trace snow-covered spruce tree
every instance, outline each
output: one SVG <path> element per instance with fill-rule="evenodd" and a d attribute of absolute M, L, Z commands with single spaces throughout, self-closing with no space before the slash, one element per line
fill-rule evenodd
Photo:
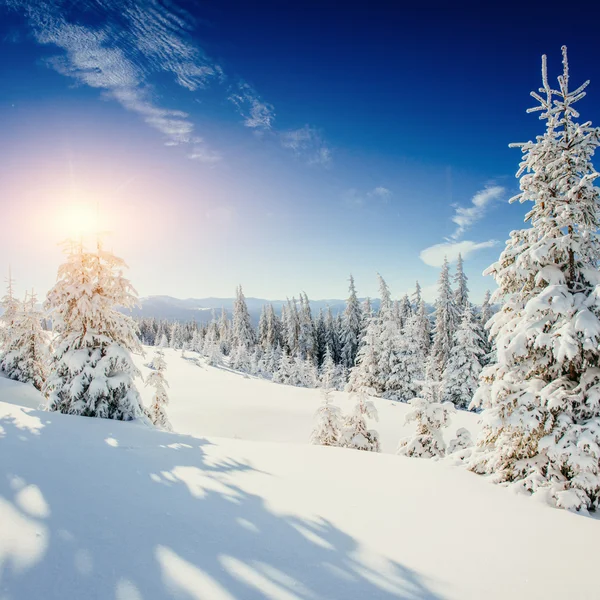
<path fill-rule="evenodd" d="M 255 333 L 253 328 L 243 292 L 242 287 L 238 286 L 236 290 L 236 298 L 234 302 L 231 337 L 231 345 L 232 349 L 242 346 L 249 350 L 255 343 Z"/>
<path fill-rule="evenodd" d="M 335 323 L 330 307 L 328 305 L 324 318 L 323 333 L 322 331 L 323 338 L 322 342 L 323 346 L 322 350 L 324 355 L 328 349 L 335 361 L 339 344 Z"/>
<path fill-rule="evenodd" d="M 164 430 L 171 431 L 172 427 L 168 418 L 165 407 L 170 402 L 166 391 L 169 386 L 165 378 L 166 364 L 163 351 L 159 350 L 156 353 L 152 361 L 152 372 L 147 376 L 145 384 L 147 386 L 153 387 L 155 391 L 149 410 L 149 415 L 154 425 Z"/>
<path fill-rule="evenodd" d="M 456 287 L 454 292 L 455 296 L 455 306 L 456 304 L 458 314 L 461 315 L 464 308 L 469 302 L 469 294 L 467 277 L 464 271 L 464 265 L 461 253 L 459 253 L 457 261 L 456 272 L 454 278 L 455 285 Z"/>
<path fill-rule="evenodd" d="M 343 420 L 340 408 L 331 403 L 331 388 L 322 388 L 323 403 L 315 413 L 315 424 L 310 439 L 310 443 L 315 445 L 336 446 L 340 446 L 343 424 Z"/>
<path fill-rule="evenodd" d="M 22 382 L 33 384 L 37 389 L 41 390 L 47 378 L 47 366 L 49 354 L 46 333 L 42 328 L 42 315 L 36 306 L 37 299 L 33 291 L 18 308 L 11 318 L 12 322 L 0 363 L 1 370 L 11 379 Z"/>
<path fill-rule="evenodd" d="M 485 368 L 472 406 L 483 406 L 482 420 L 484 425 L 469 463 L 470 470 L 480 473 L 491 473 L 497 482 L 507 482 L 524 491 L 541 494 L 560 507 L 581 511 L 597 508 L 600 498 L 600 277 L 599 271 L 600 245 L 598 238 L 600 191 L 593 183 L 598 176 L 590 160 L 600 143 L 600 130 L 587 122 L 578 124 L 574 104 L 583 97 L 588 82 L 570 93 L 567 53 L 563 46 L 563 73 L 558 79 L 559 89 L 551 89 L 547 78 L 546 57 L 542 59 L 542 88 L 532 94 L 539 105 L 529 111 L 540 111 L 540 118 L 546 121 L 546 132 L 533 141 L 518 145 L 524 155 L 518 173 L 521 192 L 513 200 L 534 203 L 527 217 L 531 227 L 512 233 L 499 260 L 485 272 L 494 276 L 499 288 L 493 300 L 504 302 L 502 308 L 491 320 L 491 335 L 497 351 L 497 362 Z"/>
<path fill-rule="evenodd" d="M 406 456 L 424 458 L 443 457 L 446 452 L 446 447 L 441 430 L 449 424 L 451 414 L 456 410 L 451 402 L 431 402 L 424 398 L 414 398 L 408 402 L 413 409 L 406 417 L 406 423 L 416 422 L 416 431 L 414 435 L 405 438 L 400 441 L 397 453 Z"/>
<path fill-rule="evenodd" d="M 342 390 L 345 384 L 346 371 L 343 365 L 336 365 L 328 348 L 320 370 L 319 380 L 321 387 L 328 387 L 337 390 Z"/>
<path fill-rule="evenodd" d="M 10 269 L 8 274 L 6 292 L 0 303 L 2 310 L 2 314 L 0 317 L 0 361 L 2 360 L 7 348 L 11 345 L 11 338 L 14 322 L 20 309 L 20 302 L 15 296 L 13 288 L 13 281 Z"/>
<path fill-rule="evenodd" d="M 343 327 L 340 341 L 341 351 L 341 362 L 348 370 L 354 366 L 360 342 L 362 323 L 362 310 L 357 297 L 353 276 L 350 274 L 349 296 L 347 300 L 343 316 Z"/>
<path fill-rule="evenodd" d="M 395 359 L 389 377 L 389 386 L 395 390 L 395 398 L 405 402 L 417 396 L 421 388 L 425 367 L 425 352 L 417 334 L 420 323 L 419 314 L 407 318 L 402 333 L 398 336 L 395 353 Z"/>
<path fill-rule="evenodd" d="M 422 349 L 424 358 L 428 358 L 431 346 L 431 323 L 427 314 L 425 303 L 423 299 L 419 299 L 418 307 L 413 318 L 414 319 L 413 332 L 418 347 Z"/>
<path fill-rule="evenodd" d="M 453 344 L 443 377 L 443 399 L 452 402 L 457 408 L 467 408 L 472 400 L 478 385 L 478 379 L 481 372 L 481 360 L 484 354 L 480 335 L 479 324 L 473 313 L 471 306 L 468 302 L 463 309 L 463 315 L 459 327 L 454 335 Z"/>
<path fill-rule="evenodd" d="M 407 293 L 402 298 L 398 303 L 398 325 L 400 329 L 403 329 L 408 321 L 413 315 L 413 310 Z"/>
<path fill-rule="evenodd" d="M 230 324 L 224 307 L 222 307 L 221 314 L 218 326 L 219 342 L 219 346 L 220 350 L 223 355 L 228 355 L 231 349 L 230 338 Z"/>
<path fill-rule="evenodd" d="M 493 314 L 491 302 L 491 293 L 487 289 L 480 309 L 479 318 L 479 328 L 482 344 L 483 355 L 480 363 L 484 366 L 491 362 L 495 362 L 495 354 L 490 339 L 489 328 L 485 326 L 490 320 Z"/>
<path fill-rule="evenodd" d="M 290 385 L 294 385 L 297 375 L 294 360 L 292 359 L 287 351 L 282 351 L 277 369 L 273 375 L 273 381 L 277 383 Z"/>
<path fill-rule="evenodd" d="M 300 293 L 300 310 L 299 315 L 300 325 L 298 343 L 300 356 L 304 359 L 309 359 L 316 361 L 318 347 L 315 326 L 312 317 L 309 299 L 305 293 Z"/>
<path fill-rule="evenodd" d="M 331 356 L 328 352 L 323 367 L 326 368 L 323 372 L 321 380 L 323 403 L 315 413 L 315 424 L 310 439 L 310 443 L 315 445 L 336 446 L 340 446 L 343 424 L 343 420 L 341 410 L 336 406 L 332 404 L 332 390 L 335 387 L 333 378 L 335 377 L 334 364 Z"/>
<path fill-rule="evenodd" d="M 450 284 L 449 265 L 445 257 L 438 282 L 439 286 L 438 296 L 435 305 L 435 321 L 431 354 L 434 360 L 437 361 L 437 367 L 440 373 L 444 372 L 449 357 L 452 344 L 453 336 L 456 330 L 458 322 L 458 313 L 455 300 L 455 297 Z"/>
<path fill-rule="evenodd" d="M 142 404 L 133 379 L 140 375 L 129 353 L 142 351 L 133 320 L 119 311 L 118 307 L 130 308 L 137 302 L 134 289 L 122 273 L 125 263 L 111 253 L 103 250 L 99 244 L 96 252 L 87 252 L 78 244 L 72 244 L 67 250 L 67 261 L 59 267 L 57 282 L 48 294 L 45 306 L 49 310 L 55 334 L 54 349 L 51 366 L 52 372 L 44 387 L 49 410 L 76 415 L 128 420 L 142 416 Z"/>
<path fill-rule="evenodd" d="M 378 431 L 367 429 L 366 418 L 378 420 L 378 414 L 374 403 L 368 399 L 372 391 L 369 387 L 361 382 L 357 382 L 355 389 L 351 394 L 356 401 L 355 407 L 352 413 L 346 417 L 341 439 L 341 445 L 345 447 L 364 451 L 381 452 Z"/>
<path fill-rule="evenodd" d="M 381 300 L 379 313 L 376 317 L 378 329 L 378 334 L 376 338 L 375 354 L 377 358 L 377 375 L 375 387 L 375 393 L 391 399 L 397 399 L 399 391 L 397 378 L 390 378 L 391 373 L 396 373 L 399 367 L 397 349 L 400 333 L 393 311 L 393 305 L 388 286 L 382 276 L 378 274 Z"/>
<path fill-rule="evenodd" d="M 378 338 L 380 330 L 379 320 L 377 316 L 371 316 L 365 333 L 362 338 L 361 345 L 358 352 L 355 366 L 351 369 L 348 387 L 348 392 L 357 391 L 360 385 L 366 386 L 370 389 L 375 390 L 378 385 L 379 376 Z"/>

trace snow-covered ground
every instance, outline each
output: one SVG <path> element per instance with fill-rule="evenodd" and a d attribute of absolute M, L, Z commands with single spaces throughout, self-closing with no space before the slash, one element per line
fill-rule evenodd
<path fill-rule="evenodd" d="M 311 389 L 275 384 L 267 380 L 243 375 L 225 368 L 208 367 L 197 353 L 185 352 L 186 358 L 181 358 L 181 351 L 166 349 L 165 354 L 167 365 L 166 378 L 170 385 L 169 394 L 172 401 L 168 409 L 168 414 L 175 431 L 194 435 L 217 436 L 240 439 L 304 444 L 308 441 L 313 424 L 313 414 L 323 400 L 319 389 Z M 410 407 L 405 404 L 379 399 L 373 399 L 379 414 L 379 422 L 369 421 L 368 426 L 379 431 L 383 452 L 395 453 L 400 438 L 410 434 L 415 428 L 411 425 L 405 426 L 404 421 Z M 465 427 L 474 434 L 479 430 L 477 415 L 461 411 L 456 414 L 446 435 L 447 441 L 454 437 L 458 427 Z M 333 401 L 341 407 L 344 412 L 350 412 L 353 407 L 353 402 L 346 393 L 337 392 L 332 395 Z M 151 362 L 155 349 L 146 347 L 146 358 L 136 357 L 136 362 L 144 377 L 151 371 L 145 365 Z M 145 403 L 149 405 L 154 389 L 139 387 Z"/>
<path fill-rule="evenodd" d="M 157 431 L 138 424 L 68 416 L 31 410 L 40 400 L 34 389 L 0 378 L 0 599 L 5 600 L 77 600 L 81 599 L 152 600 L 167 598 L 211 600 L 268 598 L 282 600 L 461 599 L 597 599 L 600 595 L 594 549 L 600 534 L 600 521 L 555 509 L 503 489 L 444 460 L 439 462 L 307 445 L 312 413 L 320 401 L 318 392 L 281 386 L 193 363 L 167 350 L 171 400 L 169 415 L 179 434 Z M 379 429 L 385 451 L 393 453 L 407 408 L 377 401 L 380 417 Z M 476 416 L 461 413 L 454 425 L 476 428 Z M 345 393 L 336 397 L 347 408 Z"/>

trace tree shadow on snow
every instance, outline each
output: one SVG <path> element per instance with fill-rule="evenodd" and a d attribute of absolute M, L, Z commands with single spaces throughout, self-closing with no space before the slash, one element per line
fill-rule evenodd
<path fill-rule="evenodd" d="M 270 478 L 242 461 L 211 456 L 208 441 L 196 437 L 155 432 L 140 425 L 73 417 L 27 412 L 26 426 L 19 426 L 12 418 L 0 418 L 0 515 L 9 515 L 10 526 L 0 525 L 0 596 L 4 600 L 19 600 L 27 598 L 109 600 L 157 600 L 167 598 L 214 600 L 228 599 L 334 600 L 367 599 L 442 600 L 416 572 L 382 557 L 365 560 L 357 541 L 325 519 L 311 520 L 274 512 L 262 496 L 242 490 L 244 476 Z"/>

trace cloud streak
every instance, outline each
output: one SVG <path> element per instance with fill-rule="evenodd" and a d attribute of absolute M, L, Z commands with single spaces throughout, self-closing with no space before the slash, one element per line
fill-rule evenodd
<path fill-rule="evenodd" d="M 238 84 L 237 91 L 231 94 L 228 99 L 237 107 L 238 111 L 244 119 L 244 125 L 250 128 L 260 130 L 271 130 L 275 115 L 273 106 L 263 101 L 254 88 L 245 82 L 241 81 Z"/>
<path fill-rule="evenodd" d="M 445 257 L 451 263 L 457 260 L 459 254 L 465 259 L 480 250 L 496 246 L 498 242 L 495 240 L 490 240 L 478 243 L 468 240 L 464 240 L 459 242 L 446 242 L 434 245 L 424 249 L 420 253 L 420 259 L 426 264 L 433 267 L 441 267 Z"/>
<path fill-rule="evenodd" d="M 351 188 L 345 191 L 342 196 L 345 203 L 350 206 L 363 206 L 370 202 L 377 201 L 385 203 L 394 195 L 388 188 L 382 186 L 378 186 L 366 192 L 361 192 L 355 188 Z"/>
<path fill-rule="evenodd" d="M 452 221 L 458 226 L 451 236 L 451 240 L 458 240 L 464 233 L 468 229 L 475 223 L 483 218 L 488 208 L 493 202 L 501 199 L 505 194 L 505 189 L 501 186 L 487 186 L 486 188 L 477 192 L 473 197 L 471 201 L 471 205 L 467 207 L 456 206 Z"/>
<path fill-rule="evenodd" d="M 280 134 L 281 144 L 283 147 L 291 150 L 298 156 L 303 158 L 309 165 L 313 165 L 330 166 L 332 158 L 332 152 L 324 140 L 319 130 L 308 125 L 301 128 L 284 132 Z"/>

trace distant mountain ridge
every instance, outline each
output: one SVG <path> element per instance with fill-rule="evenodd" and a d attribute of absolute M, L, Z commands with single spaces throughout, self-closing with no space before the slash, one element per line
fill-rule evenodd
<path fill-rule="evenodd" d="M 230 316 L 232 311 L 234 298 L 219 298 L 213 297 L 194 299 L 196 298 L 180 299 L 165 295 L 141 297 L 139 307 L 132 309 L 131 314 L 135 317 L 141 317 L 185 321 L 195 320 L 201 323 L 211 321 L 213 308 L 218 316 L 223 307 Z M 246 302 L 252 321 L 256 324 L 258 322 L 263 305 L 270 303 L 274 306 L 276 313 L 280 314 L 282 305 L 287 304 L 287 300 L 270 300 L 250 297 L 246 297 Z M 330 307 L 334 316 L 345 309 L 346 299 L 325 299 L 323 300 L 310 300 L 311 309 L 314 317 L 321 309 L 325 310 Z M 373 299 L 372 304 L 376 310 L 379 305 L 379 299 Z"/>

